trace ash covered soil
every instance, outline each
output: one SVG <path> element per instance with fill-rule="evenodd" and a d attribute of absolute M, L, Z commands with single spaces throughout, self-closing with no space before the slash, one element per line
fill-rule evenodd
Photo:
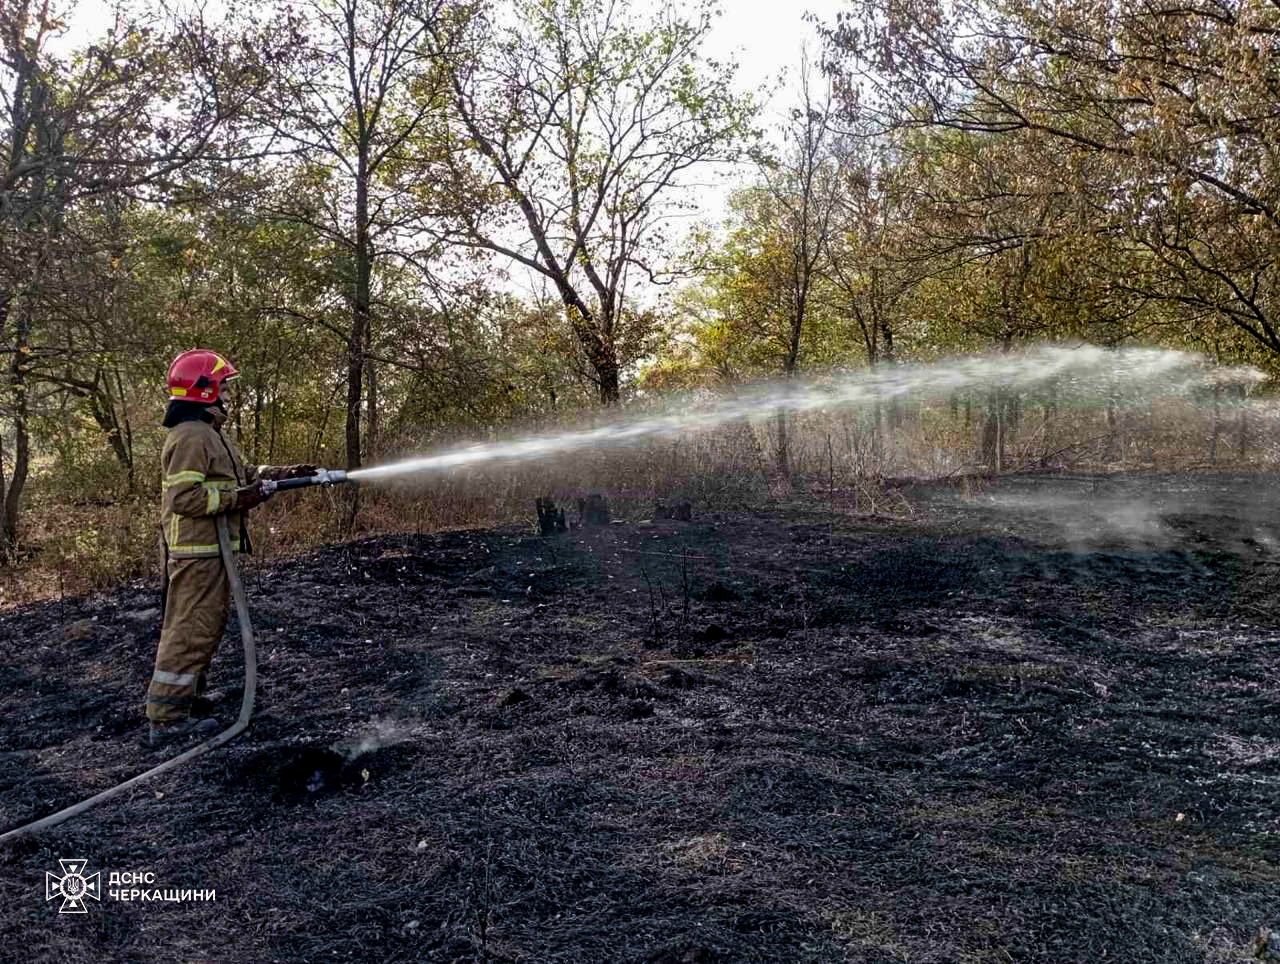
<path fill-rule="evenodd" d="M 36 839 L 0 846 L 0 945 L 28 960 L 711 962 L 734 961 L 1227 961 L 1256 959 L 1259 927 L 1280 931 L 1280 481 L 1274 475 L 1011 479 L 966 496 L 951 488 L 911 489 L 909 521 L 832 516 L 822 499 L 539 537 L 511 529 L 366 539 L 246 573 L 260 657 L 259 710 L 249 736 Z M 164 758 L 142 746 L 141 698 L 154 655 L 156 593 L 138 585 L 112 595 L 43 605 L 0 615 L 0 829 L 16 826 L 119 782 Z M 83 858 L 103 874 L 104 900 L 82 916 L 59 915 L 43 889 L 59 858 Z M 106 896 L 107 871 L 152 872 L 156 887 L 216 890 L 216 902 L 119 902 Z M 213 673 L 225 722 L 239 709 L 240 645 L 233 625 Z"/>

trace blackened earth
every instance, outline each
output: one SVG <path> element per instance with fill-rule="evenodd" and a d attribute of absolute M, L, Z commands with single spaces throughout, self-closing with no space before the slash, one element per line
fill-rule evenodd
<path fill-rule="evenodd" d="M 740 961 L 1246 961 L 1280 924 L 1280 488 L 1274 475 L 1014 479 L 970 493 L 942 488 L 907 490 L 910 522 L 832 514 L 824 494 L 750 511 L 695 514 L 694 522 L 636 521 L 542 538 L 514 530 L 377 537 L 246 573 L 259 645 L 259 708 L 249 736 L 40 837 L 0 847 L 0 955 L 30 960 L 735 962 Z M 16 826 L 119 782 L 164 758 L 141 746 L 140 702 L 154 653 L 156 593 L 138 585 L 107 596 L 50 603 L 0 615 L 0 830 Z M 81 916 L 59 915 L 43 889 L 59 858 L 82 858 L 103 875 L 104 898 Z M 216 902 L 119 902 L 106 895 L 108 871 L 152 872 L 156 887 L 216 890 Z M 225 722 L 239 709 L 239 637 L 233 625 L 214 668 Z"/>

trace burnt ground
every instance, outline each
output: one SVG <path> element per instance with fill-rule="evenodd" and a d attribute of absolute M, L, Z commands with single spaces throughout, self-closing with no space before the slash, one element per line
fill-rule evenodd
<path fill-rule="evenodd" d="M 1251 961 L 1259 928 L 1280 929 L 1280 478 L 1220 476 L 1014 479 L 966 497 L 951 489 L 911 490 L 912 520 L 833 518 L 822 500 L 567 533 L 545 539 L 509 529 L 367 539 L 247 573 L 260 650 L 260 708 L 249 736 L 36 839 L 0 846 L 0 946 L 26 960 L 730 962 L 734 961 Z M 118 782 L 163 758 L 139 745 L 141 698 L 154 650 L 155 593 L 138 585 L 107 596 L 46 604 L 0 616 L 0 828 L 13 827 Z M 106 871 L 153 872 L 156 886 L 216 889 L 214 903 L 91 902 L 87 916 L 60 916 L 44 896 L 45 873 L 70 856 Z M 215 666 L 228 720 L 238 704 L 238 639 L 233 629 Z"/>

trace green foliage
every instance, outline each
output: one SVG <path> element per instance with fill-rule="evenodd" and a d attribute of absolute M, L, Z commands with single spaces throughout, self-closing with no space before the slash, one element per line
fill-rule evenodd
<path fill-rule="evenodd" d="M 734 89 L 732 66 L 708 60 L 700 49 L 719 8 L 708 0 L 673 8 L 654 8 L 633 0 L 520 0 L 504 12 L 488 4 L 444 39 L 433 33 L 440 48 L 464 52 L 469 61 L 455 76 L 450 107 L 436 136 L 447 148 L 444 159 L 450 186 L 447 237 L 451 242 L 500 256 L 545 282 L 562 302 L 568 327 L 603 403 L 617 403 L 627 365 L 646 356 L 653 329 L 642 324 L 649 316 L 632 302 L 639 292 L 681 268 L 667 229 L 672 217 L 690 209 L 685 190 L 696 168 L 738 160 L 755 140 L 753 98 Z"/>
<path fill-rule="evenodd" d="M 155 493 L 165 368 L 175 353 L 198 345 L 224 351 L 243 373 L 231 396 L 231 431 L 255 462 L 364 460 L 564 417 L 599 403 L 724 382 L 1014 347 L 1029 340 L 1152 341 L 1280 371 L 1275 308 L 1280 232 L 1272 8 L 1184 9 L 966 0 L 871 0 L 825 38 L 835 101 L 812 76 L 764 158 L 753 96 L 738 89 L 733 66 L 706 57 L 703 44 L 721 8 L 710 0 L 670 9 L 629 0 L 522 0 L 518 3 L 308 0 L 237 12 L 216 36 L 196 20 L 138 14 L 65 57 L 47 44 L 57 26 L 27 1 L 0 7 L 0 142 L 0 495 L 6 544 L 18 545 L 17 510 L 106 503 L 141 513 Z M 690 212 L 701 166 L 755 160 L 755 172 L 736 190 L 724 229 L 698 238 L 693 258 L 671 225 Z M 146 540 L 129 519 L 77 533 L 33 524 L 49 551 L 96 555 L 118 570 Z"/>

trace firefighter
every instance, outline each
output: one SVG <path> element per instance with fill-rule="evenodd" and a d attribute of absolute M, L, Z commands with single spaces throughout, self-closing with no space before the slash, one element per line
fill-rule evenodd
<path fill-rule="evenodd" d="M 269 497 L 261 481 L 315 475 L 314 465 L 247 467 L 236 446 L 221 431 L 227 415 L 224 399 L 226 383 L 237 376 L 237 370 L 222 356 L 209 350 L 191 350 L 176 356 L 168 371 L 169 401 L 163 424 L 169 430 L 161 455 L 163 479 L 161 517 L 166 557 L 167 588 L 161 636 L 146 701 L 150 745 L 162 745 L 190 735 L 210 735 L 220 727 L 215 720 L 204 718 L 211 706 L 204 696 L 205 674 L 221 640 L 229 610 L 230 586 L 220 553 L 215 517 L 226 514 L 233 552 L 250 551 L 245 514 Z"/>

